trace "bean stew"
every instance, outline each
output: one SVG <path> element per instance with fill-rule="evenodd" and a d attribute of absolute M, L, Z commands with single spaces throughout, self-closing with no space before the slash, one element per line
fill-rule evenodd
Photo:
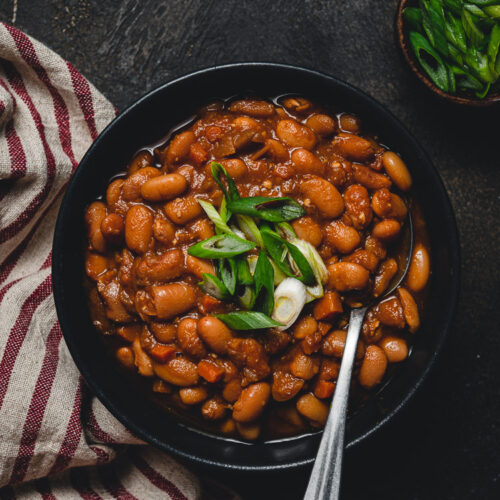
<path fill-rule="evenodd" d="M 415 240 L 408 276 L 402 286 L 367 312 L 357 350 L 350 408 L 358 406 L 388 378 L 394 366 L 408 358 L 412 337 L 419 327 L 431 273 L 430 253 L 425 224 L 418 205 L 411 195 L 412 177 L 402 158 L 364 130 L 358 116 L 324 107 L 300 96 L 282 96 L 274 99 L 246 98 L 213 103 L 201 109 L 190 123 L 172 131 L 161 144 L 139 150 L 124 172 L 111 180 L 104 196 L 88 206 L 85 216 L 87 228 L 85 281 L 93 323 L 105 336 L 107 348 L 126 370 L 138 373 L 155 399 L 189 425 L 241 440 L 271 439 L 302 434 L 324 426 L 342 359 L 350 307 L 382 296 L 403 269 L 408 251 L 408 210 L 411 210 Z"/>

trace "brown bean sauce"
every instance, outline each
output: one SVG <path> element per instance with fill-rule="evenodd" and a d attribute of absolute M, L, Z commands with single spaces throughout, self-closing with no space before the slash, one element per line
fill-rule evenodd
<path fill-rule="evenodd" d="M 411 180 L 403 160 L 391 153 L 363 128 L 361 120 L 352 114 L 333 111 L 300 96 L 282 96 L 272 99 L 234 99 L 205 106 L 192 120 L 173 129 L 162 143 L 139 150 L 123 173 L 112 178 L 102 198 L 89 206 L 85 215 L 88 230 L 84 279 L 92 320 L 105 337 L 105 347 L 140 388 L 186 425 L 222 435 L 250 440 L 279 438 L 310 432 L 323 426 L 337 378 L 350 307 L 382 295 L 404 265 L 408 249 L 406 208 L 411 209 L 417 252 L 412 267 L 412 279 L 392 295 L 368 311 L 358 347 L 350 409 L 355 411 L 397 372 L 397 364 L 408 354 L 424 308 L 430 273 L 428 236 L 422 213 L 410 191 L 402 193 L 397 186 L 407 189 Z M 190 245 L 214 235 L 214 228 L 196 200 L 207 200 L 219 208 L 223 195 L 210 172 L 211 161 L 221 162 L 234 180 L 241 196 L 290 196 L 303 206 L 307 215 L 291 223 L 298 236 L 315 246 L 328 268 L 329 278 L 324 297 L 306 305 L 291 329 L 254 332 L 232 331 L 211 315 L 239 309 L 233 304 L 206 296 L 197 285 L 203 273 L 213 270 L 213 263 L 186 255 Z"/>

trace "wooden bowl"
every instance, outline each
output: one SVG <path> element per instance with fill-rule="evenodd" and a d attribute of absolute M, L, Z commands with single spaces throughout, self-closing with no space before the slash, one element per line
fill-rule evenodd
<path fill-rule="evenodd" d="M 409 44 L 403 16 L 403 9 L 416 3 L 412 0 L 400 0 L 396 16 L 396 30 L 397 40 L 402 52 L 412 71 L 425 86 L 440 97 L 449 102 L 461 105 L 476 107 L 485 107 L 500 104 L 500 93 L 491 94 L 483 99 L 478 99 L 472 95 L 462 94 L 450 94 L 443 91 L 436 86 L 427 76 L 423 71 L 415 57 L 410 45 Z"/>

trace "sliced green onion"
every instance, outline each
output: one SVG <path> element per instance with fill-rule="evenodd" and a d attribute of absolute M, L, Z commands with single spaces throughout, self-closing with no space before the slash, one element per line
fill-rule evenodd
<path fill-rule="evenodd" d="M 215 181 L 221 188 L 228 201 L 240 198 L 240 196 L 236 186 L 232 178 L 228 174 L 224 167 L 220 163 L 212 162 L 211 165 L 211 171 Z M 228 187 L 228 191 L 223 183 L 221 179 L 221 174 L 223 174 L 226 180 Z"/>
<path fill-rule="evenodd" d="M 462 12 L 461 20 L 463 27 L 468 39 L 471 41 L 474 46 L 478 47 L 484 39 L 484 34 L 475 23 L 473 15 L 465 9 Z"/>
<path fill-rule="evenodd" d="M 281 222 L 295 219 L 304 215 L 306 211 L 296 201 L 288 197 L 253 197 L 249 198 L 240 198 L 229 201 L 228 206 L 229 210 L 233 213 L 246 215 L 271 222 Z"/>
<path fill-rule="evenodd" d="M 257 330 L 274 327 L 280 327 L 283 325 L 268 316 L 260 312 L 250 311 L 245 312 L 234 312 L 226 314 L 219 314 L 215 316 L 226 324 L 229 328 L 236 330 Z"/>
<path fill-rule="evenodd" d="M 473 70 L 478 77 L 486 83 L 493 83 L 496 79 L 489 65 L 488 57 L 483 53 L 478 51 L 475 47 L 469 47 L 465 56 L 465 61 L 469 67 Z"/>
<path fill-rule="evenodd" d="M 227 226 L 226 222 L 223 217 L 219 214 L 214 206 L 210 203 L 206 201 L 202 200 L 197 200 L 205 212 L 208 217 L 214 224 L 216 229 L 220 233 L 225 233 L 232 234 L 231 229 Z"/>
<path fill-rule="evenodd" d="M 487 52 L 490 63 L 494 65 L 496 60 L 498 56 L 500 44 L 500 24 L 495 24 L 491 31 L 488 44 Z"/>
<path fill-rule="evenodd" d="M 303 308 L 307 300 L 306 287 L 302 282 L 294 278 L 286 278 L 276 289 L 274 295 L 274 309 L 271 317 L 283 325 L 280 329 L 288 329 L 296 320 Z"/>
<path fill-rule="evenodd" d="M 484 12 L 493 18 L 498 19 L 500 18 L 500 5 L 490 5 L 492 6 L 487 6 L 483 8 Z"/>
<path fill-rule="evenodd" d="M 462 6 L 462 1 L 460 0 L 443 0 L 444 5 L 454 12 L 455 14 L 459 15 L 461 14 Z"/>
<path fill-rule="evenodd" d="M 274 271 L 274 285 L 276 286 L 280 284 L 287 276 L 286 274 L 282 272 L 280 268 L 276 264 L 276 262 L 272 259 L 269 259 Z M 254 274 L 258 258 L 258 255 L 248 255 L 247 258 L 249 269 L 252 275 Z"/>
<path fill-rule="evenodd" d="M 464 4 L 464 8 L 472 14 L 480 18 L 486 18 L 487 16 L 483 10 L 479 7 L 477 5 L 471 4 Z"/>
<path fill-rule="evenodd" d="M 476 96 L 481 99 L 485 97 L 488 92 L 489 92 L 491 85 L 489 82 L 488 84 L 486 84 L 483 90 L 479 92 L 476 92 Z"/>
<path fill-rule="evenodd" d="M 269 316 L 272 313 L 274 305 L 274 271 L 269 259 L 263 250 L 259 255 L 256 266 L 254 275 L 256 299 L 254 307 L 258 310 Z"/>
<path fill-rule="evenodd" d="M 282 222 L 275 225 L 276 232 L 277 232 L 285 239 L 291 242 L 294 238 L 298 237 L 297 236 L 294 230 L 291 225 L 285 222 Z"/>
<path fill-rule="evenodd" d="M 258 228 L 256 224 L 252 218 L 246 215 L 236 214 L 236 219 L 241 230 L 249 240 L 253 241 L 258 244 L 260 248 L 264 249 L 264 243 L 262 237 Z"/>
<path fill-rule="evenodd" d="M 237 236 L 228 234 L 220 234 L 195 244 L 189 248 L 188 253 L 196 257 L 213 259 L 233 257 L 246 252 L 255 247 L 255 244 Z"/>
<path fill-rule="evenodd" d="M 238 296 L 238 301 L 240 305 L 244 308 L 248 310 L 252 309 L 253 306 L 255 301 L 255 292 L 253 287 L 251 286 L 246 286 L 242 288 L 244 289 L 242 294 Z"/>
<path fill-rule="evenodd" d="M 421 4 L 423 5 L 422 12 L 423 17 L 422 20 L 422 25 L 431 43 L 439 52 L 445 56 L 448 56 L 448 46 L 445 34 L 445 23 L 444 14 L 442 9 L 442 5 L 436 7 L 426 0 L 421 0 Z"/>
<path fill-rule="evenodd" d="M 468 0 L 468 3 L 477 4 L 477 5 L 486 6 L 499 3 L 498 2 L 498 0 Z"/>
<path fill-rule="evenodd" d="M 235 264 L 236 262 L 237 280 L 238 284 L 245 285 L 252 285 L 254 282 L 254 280 L 247 261 L 243 255 L 234 258 Z"/>
<path fill-rule="evenodd" d="M 236 263 L 232 257 L 228 259 L 219 259 L 219 274 L 230 295 L 234 295 L 236 289 L 237 273 Z"/>
<path fill-rule="evenodd" d="M 419 33 L 412 31 L 409 35 L 409 39 L 414 51 L 415 55 L 423 68 L 434 84 L 442 90 L 448 93 L 449 86 L 447 69 L 438 53 L 434 50 L 427 40 Z M 423 56 L 432 58 L 434 64 L 432 65 Z"/>
<path fill-rule="evenodd" d="M 403 14 L 405 20 L 412 28 L 417 30 L 421 29 L 422 21 L 422 13 L 420 9 L 416 7 L 408 7 L 404 9 Z"/>
<path fill-rule="evenodd" d="M 230 295 L 225 285 L 217 277 L 213 275 L 208 273 L 203 273 L 203 281 L 199 282 L 198 285 L 204 293 L 208 294 L 220 300 L 226 300 L 230 298 Z"/>

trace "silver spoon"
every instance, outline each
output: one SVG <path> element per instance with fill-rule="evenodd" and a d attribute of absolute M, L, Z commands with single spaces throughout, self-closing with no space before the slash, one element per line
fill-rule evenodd
<path fill-rule="evenodd" d="M 338 500 L 340 487 L 344 444 L 344 440 L 347 406 L 352 373 L 358 341 L 365 314 L 370 307 L 393 293 L 403 281 L 408 271 L 413 250 L 413 227 L 410 209 L 408 209 L 407 224 L 407 230 L 409 241 L 407 261 L 403 272 L 393 280 L 393 286 L 388 287 L 388 291 L 381 297 L 367 305 L 360 306 L 351 310 L 346 341 L 342 358 L 341 365 L 329 414 L 323 433 L 321 441 L 305 495 L 303 500 Z"/>

